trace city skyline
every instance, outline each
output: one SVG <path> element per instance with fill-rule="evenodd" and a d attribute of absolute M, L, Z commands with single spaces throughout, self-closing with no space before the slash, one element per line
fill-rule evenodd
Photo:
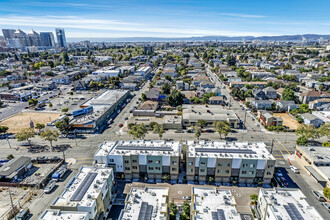
<path fill-rule="evenodd" d="M 92 4 L 87 1 L 50 1 L 28 2 L 18 0 L 14 1 L 2 1 L 2 8 L 0 12 L 0 24 L 2 28 L 19 28 L 25 30 L 35 29 L 42 32 L 59 27 L 66 29 L 68 38 L 74 38 L 78 37 L 88 39 L 92 37 L 96 38 L 113 37 L 174 37 L 211 36 L 259 36 L 305 34 L 327 34 L 327 28 L 330 24 L 330 19 L 326 12 L 330 3 L 322 0 L 319 4 L 311 5 L 306 1 L 277 1 L 276 4 L 255 0 L 248 4 L 244 1 L 238 0 L 229 2 L 225 1 L 204 1 L 151 1 L 147 0 L 137 3 L 133 1 L 118 2 L 96 1 Z"/>

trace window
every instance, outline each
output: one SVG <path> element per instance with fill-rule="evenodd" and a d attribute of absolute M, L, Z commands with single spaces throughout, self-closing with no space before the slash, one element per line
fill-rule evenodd
<path fill-rule="evenodd" d="M 152 167 L 148 167 L 148 170 L 154 170 L 154 168 Z"/>
<path fill-rule="evenodd" d="M 193 172 L 194 170 L 193 169 L 189 169 L 189 172 Z"/>
<path fill-rule="evenodd" d="M 218 163 L 218 166 L 223 166 L 223 164 L 222 163 Z"/>
<path fill-rule="evenodd" d="M 228 174 L 231 172 L 229 170 L 225 170 L 225 173 Z"/>
<path fill-rule="evenodd" d="M 247 171 L 242 171 L 242 174 L 247 174 Z"/>
<path fill-rule="evenodd" d="M 206 162 L 201 162 L 201 165 L 206 165 Z"/>
<path fill-rule="evenodd" d="M 205 169 L 200 169 L 200 172 L 205 172 Z"/>
<path fill-rule="evenodd" d="M 191 165 L 189 166 L 193 165 L 193 162 L 189 162 L 188 165 Z"/>
<path fill-rule="evenodd" d="M 249 175 L 253 175 L 254 173 L 254 171 L 249 171 Z"/>
<path fill-rule="evenodd" d="M 247 164 L 243 164 L 243 167 L 247 167 L 249 165 Z"/>
<path fill-rule="evenodd" d="M 177 164 L 177 161 L 172 161 L 172 164 L 175 165 Z"/>
<path fill-rule="evenodd" d="M 125 160 L 124 162 L 125 164 L 129 164 L 129 160 Z"/>
<path fill-rule="evenodd" d="M 268 168 L 272 168 L 274 166 L 272 165 L 268 165 Z"/>
<path fill-rule="evenodd" d="M 255 164 L 250 164 L 250 168 L 254 168 L 255 166 Z"/>
<path fill-rule="evenodd" d="M 125 167 L 125 170 L 130 170 L 130 167 Z"/>
<path fill-rule="evenodd" d="M 230 167 L 230 163 L 227 163 L 227 167 Z"/>
<path fill-rule="evenodd" d="M 158 164 L 160 163 L 160 160 L 156 160 L 155 163 Z"/>
<path fill-rule="evenodd" d="M 221 174 L 222 172 L 222 170 L 218 170 L 218 173 Z"/>
<path fill-rule="evenodd" d="M 132 160 L 133 163 L 137 163 L 137 160 Z"/>
<path fill-rule="evenodd" d="M 132 166 L 132 169 L 137 169 L 137 166 Z"/>
<path fill-rule="evenodd" d="M 109 162 L 114 162 L 114 159 L 109 159 Z"/>
<path fill-rule="evenodd" d="M 176 171 L 177 169 L 176 168 L 172 168 L 172 171 Z"/>
<path fill-rule="evenodd" d="M 266 175 L 272 175 L 272 172 L 267 172 Z"/>
<path fill-rule="evenodd" d="M 155 167 L 155 170 L 160 170 L 160 167 Z"/>
<path fill-rule="evenodd" d="M 153 161 L 152 160 L 148 160 L 148 163 L 152 163 Z"/>

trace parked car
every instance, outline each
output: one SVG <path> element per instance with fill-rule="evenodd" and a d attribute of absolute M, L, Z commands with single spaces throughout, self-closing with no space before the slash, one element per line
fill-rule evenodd
<path fill-rule="evenodd" d="M 317 201 L 325 202 L 326 201 L 324 197 L 320 192 L 313 190 L 312 191 L 313 195 L 319 200 Z"/>
<path fill-rule="evenodd" d="M 46 194 L 51 193 L 51 192 L 54 188 L 56 184 L 56 180 L 50 180 L 49 182 L 44 189 L 44 191 Z"/>
<path fill-rule="evenodd" d="M 123 128 L 123 124 L 119 124 L 120 129 L 122 126 Z"/>
<path fill-rule="evenodd" d="M 30 214 L 30 213 L 29 209 L 22 209 L 15 217 L 16 220 L 25 220 L 29 218 Z"/>
<path fill-rule="evenodd" d="M 330 211 L 330 204 L 326 202 L 322 202 L 322 204 L 328 211 L 329 213 Z"/>
<path fill-rule="evenodd" d="M 290 166 L 290 168 L 294 173 L 299 174 L 300 173 L 299 169 L 293 166 Z"/>

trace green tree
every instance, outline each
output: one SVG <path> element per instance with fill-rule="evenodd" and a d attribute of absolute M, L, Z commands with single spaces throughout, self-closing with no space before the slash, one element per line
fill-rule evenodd
<path fill-rule="evenodd" d="M 147 134 L 147 130 L 144 124 L 140 124 L 140 125 L 137 124 L 132 126 L 131 127 L 128 133 L 130 133 L 128 134 L 134 138 L 134 139 L 138 138 L 140 139 L 144 139 L 145 135 Z"/>
<path fill-rule="evenodd" d="M 198 126 L 201 128 L 205 128 L 207 125 L 207 121 L 203 120 L 204 119 L 200 119 L 199 121 L 198 119 Z"/>
<path fill-rule="evenodd" d="M 304 136 L 299 136 L 301 137 L 297 138 L 296 143 L 298 145 L 306 146 L 308 142 L 307 138 Z"/>
<path fill-rule="evenodd" d="M 326 187 L 323 189 L 323 192 L 324 196 L 328 199 L 330 199 L 330 188 Z"/>
<path fill-rule="evenodd" d="M 153 129 L 154 134 L 155 133 L 158 133 L 160 140 L 163 136 L 163 135 L 165 132 L 162 125 L 156 124 Z"/>
<path fill-rule="evenodd" d="M 147 97 L 145 93 L 142 93 L 141 98 L 143 102 L 147 100 Z"/>
<path fill-rule="evenodd" d="M 310 139 L 314 140 L 315 139 L 320 137 L 320 133 L 318 128 L 317 130 L 314 126 L 310 125 L 310 126 L 303 124 L 304 125 L 300 125 L 297 129 L 295 133 L 298 136 L 303 136 L 307 139 L 309 140 Z"/>
<path fill-rule="evenodd" d="M 256 194 L 252 194 L 251 193 L 250 198 L 252 201 L 257 201 L 258 199 L 258 195 Z"/>
<path fill-rule="evenodd" d="M 61 55 L 62 59 L 62 64 L 63 64 L 69 61 L 69 57 L 67 53 L 67 52 L 64 51 Z"/>
<path fill-rule="evenodd" d="M 296 99 L 295 98 L 294 91 L 293 90 L 289 88 L 285 88 L 283 91 L 282 96 L 282 100 L 288 101 L 292 101 Z"/>
<path fill-rule="evenodd" d="M 0 134 L 3 134 L 7 132 L 9 128 L 6 126 L 0 126 Z"/>
<path fill-rule="evenodd" d="M 49 106 L 51 109 L 53 106 L 53 105 L 50 101 Z"/>
<path fill-rule="evenodd" d="M 35 136 L 35 133 L 33 128 L 32 128 L 24 128 L 22 129 L 16 133 L 16 137 L 17 141 L 21 142 L 22 141 L 28 141 L 29 145 L 31 145 L 31 140 L 29 140 Z"/>
<path fill-rule="evenodd" d="M 62 121 L 58 121 L 55 123 L 55 127 L 60 131 L 63 133 L 65 133 L 67 136 L 69 133 L 73 128 L 71 124 L 70 123 L 70 119 L 68 117 L 64 117 Z"/>
<path fill-rule="evenodd" d="M 37 123 L 35 127 L 36 129 L 40 130 L 46 127 L 44 126 L 46 125 L 39 123 Z"/>
<path fill-rule="evenodd" d="M 170 84 L 168 83 L 164 83 L 161 88 L 162 92 L 162 93 L 166 94 L 170 94 L 171 88 Z"/>
<path fill-rule="evenodd" d="M 226 58 L 227 65 L 230 66 L 235 66 L 236 64 L 236 60 L 234 56 L 231 56 L 229 54 Z"/>
<path fill-rule="evenodd" d="M 9 154 L 9 156 L 8 154 L 6 158 L 9 160 L 12 160 L 14 158 L 13 154 Z"/>
<path fill-rule="evenodd" d="M 34 99 L 30 99 L 28 102 L 28 105 L 32 107 L 36 106 L 38 104 L 38 100 L 33 98 Z"/>
<path fill-rule="evenodd" d="M 303 123 L 304 121 L 302 117 L 300 116 L 295 117 L 297 118 L 297 122 L 299 123 Z"/>
<path fill-rule="evenodd" d="M 166 100 L 170 105 L 175 107 L 183 104 L 183 101 L 185 97 L 185 95 L 184 95 L 177 90 L 173 90 L 171 94 L 166 97 Z"/>
<path fill-rule="evenodd" d="M 53 148 L 52 142 L 53 143 L 55 140 L 56 142 L 59 136 L 59 133 L 55 130 L 46 129 L 46 130 L 40 133 L 40 137 L 45 140 L 50 142 L 51 149 L 52 148 Z"/>
<path fill-rule="evenodd" d="M 63 107 L 62 112 L 67 113 L 69 109 L 68 108 L 64 108 Z"/>
<path fill-rule="evenodd" d="M 172 79 L 170 75 L 165 75 L 165 79 L 169 81 L 173 80 Z"/>
<path fill-rule="evenodd" d="M 194 130 L 195 128 L 195 136 L 199 141 L 199 139 L 201 135 L 201 131 L 200 127 L 196 126 L 195 126 Z"/>
<path fill-rule="evenodd" d="M 330 138 L 330 123 L 326 123 L 322 125 L 318 130 L 319 130 L 320 136 L 326 136 L 329 140 Z"/>
<path fill-rule="evenodd" d="M 220 137 L 221 140 L 222 136 L 223 134 L 226 137 L 231 131 L 231 129 L 228 123 L 223 121 L 215 121 L 213 124 L 214 130 L 219 133 Z"/>
<path fill-rule="evenodd" d="M 178 209 L 175 203 L 171 202 L 169 205 L 169 208 L 170 220 L 174 220 L 176 219 L 176 215 L 178 211 Z"/>
<path fill-rule="evenodd" d="M 190 213 L 190 205 L 188 201 L 185 201 L 182 205 L 181 207 L 182 211 L 182 216 L 181 214 L 180 219 L 189 219 Z"/>

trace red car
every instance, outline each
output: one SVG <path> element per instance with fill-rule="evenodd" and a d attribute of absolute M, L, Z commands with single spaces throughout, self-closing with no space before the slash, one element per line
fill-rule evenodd
<path fill-rule="evenodd" d="M 123 124 L 119 124 L 120 129 L 122 126 L 123 128 Z"/>

